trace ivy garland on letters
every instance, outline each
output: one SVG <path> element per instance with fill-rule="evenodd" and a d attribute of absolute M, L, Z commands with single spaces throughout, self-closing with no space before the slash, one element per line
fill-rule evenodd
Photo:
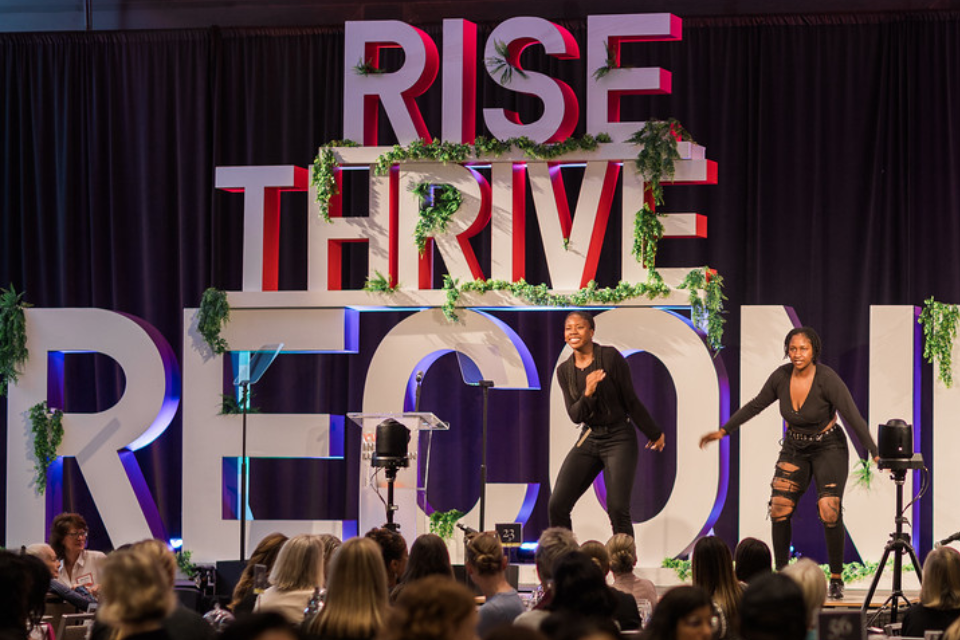
<path fill-rule="evenodd" d="M 709 267 L 691 270 L 684 279 L 678 288 L 689 290 L 689 302 L 691 309 L 691 320 L 706 333 L 708 346 L 717 354 L 722 348 L 723 325 L 726 321 L 723 317 L 723 301 L 728 298 L 722 293 L 723 279 L 719 274 L 714 273 L 708 275 Z M 699 294 L 700 289 L 704 291 L 703 299 Z"/>
<path fill-rule="evenodd" d="M 395 293 L 399 287 L 399 283 L 391 285 L 389 278 L 377 270 L 373 277 L 368 277 L 362 289 L 369 293 L 386 293 L 388 294 Z"/>
<path fill-rule="evenodd" d="M 47 485 L 47 474 L 49 466 L 57 457 L 57 450 L 63 439 L 62 411 L 58 409 L 49 410 L 45 400 L 33 406 L 29 411 L 29 417 L 34 440 L 34 453 L 35 483 L 38 494 L 43 494 Z"/>
<path fill-rule="evenodd" d="M 605 64 L 594 71 L 592 75 L 594 79 L 599 80 L 610 73 L 614 69 L 619 68 L 614 51 L 610 46 L 609 41 L 605 41 L 604 45 L 606 52 L 606 57 Z"/>
<path fill-rule="evenodd" d="M 0 289 L 0 395 L 6 395 L 8 383 L 18 381 L 22 366 L 28 360 L 28 350 L 26 346 L 26 327 L 24 309 L 32 305 L 23 301 L 23 293 L 17 293 L 12 283 L 9 289 Z"/>
<path fill-rule="evenodd" d="M 448 184 L 435 184 L 428 182 L 421 182 L 411 186 L 410 190 L 419 197 L 420 203 L 419 217 L 414 232 L 414 240 L 420 255 L 425 254 L 428 237 L 442 233 L 446 231 L 449 221 L 460 207 L 463 201 L 463 197 L 459 190 Z"/>
<path fill-rule="evenodd" d="M 360 58 L 358 63 L 352 68 L 357 75 L 366 76 L 383 74 L 384 70 L 374 66 L 372 60 Z"/>
<path fill-rule="evenodd" d="M 664 177 L 672 179 L 675 173 L 675 162 L 681 158 L 678 149 L 678 141 L 693 141 L 692 137 L 676 119 L 671 118 L 666 120 L 648 120 L 642 129 L 634 134 L 628 141 L 637 145 L 642 145 L 635 162 L 637 170 L 643 177 L 654 198 L 654 202 L 658 205 L 664 203 L 661 182 Z"/>
<path fill-rule="evenodd" d="M 643 207 L 637 212 L 634 222 L 634 239 L 632 253 L 637 260 L 649 270 L 654 271 L 659 241 L 663 237 L 664 227 L 657 214 L 651 210 L 648 204 L 644 203 Z"/>
<path fill-rule="evenodd" d="M 512 82 L 514 72 L 524 79 L 528 77 L 525 71 L 518 66 L 515 66 L 509 62 L 510 54 L 508 45 L 505 42 L 497 40 L 495 44 L 496 55 L 486 58 L 484 62 L 485 66 L 491 75 L 499 75 L 500 85 L 507 85 Z"/>
<path fill-rule="evenodd" d="M 923 327 L 924 337 L 924 358 L 931 364 L 936 364 L 939 378 L 948 388 L 952 386 L 952 352 L 953 342 L 956 337 L 958 319 L 960 319 L 960 310 L 957 305 L 952 305 L 938 302 L 931 297 L 924 301 L 924 308 L 918 320 Z"/>
<path fill-rule="evenodd" d="M 204 290 L 198 314 L 198 331 L 216 355 L 222 354 L 229 350 L 229 346 L 226 340 L 219 335 L 223 326 L 230 318 L 230 309 L 226 292 L 212 287 Z"/>
<path fill-rule="evenodd" d="M 314 161 L 311 172 L 311 186 L 316 187 L 316 201 L 319 205 L 320 217 L 330 223 L 329 208 L 330 199 L 339 193 L 335 177 L 335 170 L 339 166 L 332 148 L 337 147 L 355 147 L 360 145 L 351 140 L 330 141 L 321 149 Z"/>

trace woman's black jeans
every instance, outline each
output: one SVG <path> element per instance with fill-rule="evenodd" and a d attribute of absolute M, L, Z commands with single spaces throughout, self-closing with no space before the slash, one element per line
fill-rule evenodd
<path fill-rule="evenodd" d="M 571 513 L 574 506 L 579 499 L 590 487 L 597 475 L 602 471 L 607 495 L 607 510 L 614 532 L 634 536 L 633 524 L 630 512 L 630 497 L 634 481 L 638 459 L 638 442 L 635 428 L 628 421 L 618 425 L 593 427 L 591 433 L 581 445 L 573 447 L 563 462 L 549 504 L 549 525 L 572 529 Z"/>

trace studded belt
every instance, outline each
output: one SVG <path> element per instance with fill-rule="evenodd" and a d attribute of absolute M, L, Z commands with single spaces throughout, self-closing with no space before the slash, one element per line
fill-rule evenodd
<path fill-rule="evenodd" d="M 816 434 L 806 434 L 798 432 L 788 428 L 787 435 L 790 439 L 798 441 L 819 442 L 825 437 L 830 434 L 838 428 L 839 424 L 835 422 L 832 426 L 825 430 Z"/>

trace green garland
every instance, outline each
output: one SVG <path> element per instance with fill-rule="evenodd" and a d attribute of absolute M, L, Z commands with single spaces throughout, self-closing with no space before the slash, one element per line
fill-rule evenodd
<path fill-rule="evenodd" d="M 399 283 L 395 284 L 390 284 L 390 279 L 379 271 L 375 271 L 375 275 L 366 279 L 363 290 L 370 293 L 382 293 L 391 294 L 396 292 L 399 287 Z"/>
<path fill-rule="evenodd" d="M 496 55 L 484 59 L 484 63 L 489 73 L 493 76 L 499 75 L 500 85 L 507 85 L 512 82 L 514 72 L 524 78 L 528 77 L 525 71 L 518 66 L 512 65 L 509 61 L 510 54 L 508 45 L 502 41 L 497 40 L 495 44 Z"/>
<path fill-rule="evenodd" d="M 28 350 L 26 344 L 26 327 L 24 309 L 31 306 L 22 300 L 24 293 L 17 293 L 12 283 L 9 289 L 0 289 L 0 395 L 6 395 L 9 382 L 17 383 L 22 368 L 28 358 Z"/>
<path fill-rule="evenodd" d="M 661 568 L 674 569 L 680 581 L 686 581 L 691 574 L 692 573 L 691 560 L 687 559 L 673 558 L 665 558 L 661 564 Z"/>
<path fill-rule="evenodd" d="M 604 45 L 606 52 L 606 57 L 605 64 L 594 71 L 592 75 L 594 79 L 599 80 L 610 73 L 613 70 L 619 67 L 614 53 L 610 46 L 608 41 L 604 41 Z"/>
<path fill-rule="evenodd" d="M 661 181 L 664 177 L 672 179 L 675 173 L 675 162 L 681 159 L 678 149 L 678 141 L 694 141 L 690 135 L 676 119 L 671 118 L 666 120 L 651 120 L 646 122 L 643 128 L 628 139 L 629 142 L 642 146 L 635 163 L 637 170 L 645 179 L 657 205 L 663 204 L 663 195 Z"/>
<path fill-rule="evenodd" d="M 638 262 L 651 271 L 655 268 L 659 240 L 663 237 L 664 227 L 657 214 L 651 210 L 648 204 L 644 203 L 643 207 L 636 213 L 634 224 L 634 239 L 632 253 Z"/>
<path fill-rule="evenodd" d="M 383 74 L 384 70 L 374 66 L 371 60 L 365 59 L 361 57 L 358 62 L 353 68 L 354 73 L 361 76 L 378 75 Z"/>
<path fill-rule="evenodd" d="M 918 320 L 923 327 L 924 337 L 924 350 L 923 355 L 930 364 L 936 364 L 939 378 L 948 388 L 952 386 L 952 352 L 953 342 L 956 337 L 958 319 L 960 319 L 960 310 L 957 305 L 953 305 L 941 303 L 931 297 L 924 301 L 924 308 Z"/>
<path fill-rule="evenodd" d="M 47 473 L 49 466 L 57 457 L 57 450 L 63 439 L 62 411 L 58 409 L 49 410 L 45 400 L 33 406 L 29 411 L 29 417 L 34 440 L 34 456 L 35 482 L 38 494 L 44 494 L 47 484 Z"/>
<path fill-rule="evenodd" d="M 718 274 L 714 274 L 707 278 L 708 266 L 703 269 L 695 269 L 690 271 L 678 288 L 690 290 L 689 301 L 691 309 L 691 321 L 706 333 L 708 346 L 717 354 L 722 348 L 723 325 L 726 321 L 723 317 L 723 301 L 728 299 L 722 292 L 723 278 Z M 704 290 L 704 296 L 702 300 L 697 292 Z"/>
<path fill-rule="evenodd" d="M 425 253 L 427 241 L 429 237 L 446 231 L 449 222 L 463 202 L 463 197 L 459 190 L 448 184 L 435 185 L 429 182 L 421 182 L 411 186 L 411 192 L 418 196 L 420 203 L 419 217 L 414 232 L 414 241 L 421 256 Z"/>
<path fill-rule="evenodd" d="M 202 297 L 198 317 L 198 331 L 216 355 L 222 354 L 229 350 L 229 346 L 226 340 L 220 335 L 223 325 L 229 320 L 230 310 L 226 292 L 212 287 L 205 290 Z"/>
<path fill-rule="evenodd" d="M 192 561 L 192 551 L 181 549 L 175 555 L 178 567 L 188 578 L 194 578 L 197 573 L 197 566 Z"/>
<path fill-rule="evenodd" d="M 351 140 L 335 140 L 329 142 L 321 148 L 313 164 L 311 172 L 311 185 L 317 190 L 315 199 L 319 206 L 319 215 L 325 222 L 331 222 L 329 212 L 329 205 L 331 198 L 340 193 L 336 183 L 335 171 L 339 164 L 332 149 L 336 147 L 355 147 L 360 145 Z"/>
<path fill-rule="evenodd" d="M 455 523 L 466 514 L 456 509 L 453 509 L 445 512 L 435 511 L 429 515 L 429 531 L 445 540 L 450 540 L 454 534 Z"/>

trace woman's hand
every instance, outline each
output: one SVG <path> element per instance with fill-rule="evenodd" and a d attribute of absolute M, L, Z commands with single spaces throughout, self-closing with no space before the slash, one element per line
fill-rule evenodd
<path fill-rule="evenodd" d="M 586 382 L 584 395 L 588 397 L 593 395 L 599 382 L 606 378 L 606 374 L 604 370 L 599 369 L 589 373 L 586 378 Z"/>
<path fill-rule="evenodd" d="M 713 441 L 721 439 L 728 434 L 724 429 L 720 429 L 706 434 L 701 437 L 699 445 L 702 450 L 707 444 Z"/>
<path fill-rule="evenodd" d="M 655 441 L 649 441 L 645 446 L 645 448 L 654 450 L 658 452 L 662 451 L 665 445 L 665 435 L 661 433 L 661 436 Z"/>

